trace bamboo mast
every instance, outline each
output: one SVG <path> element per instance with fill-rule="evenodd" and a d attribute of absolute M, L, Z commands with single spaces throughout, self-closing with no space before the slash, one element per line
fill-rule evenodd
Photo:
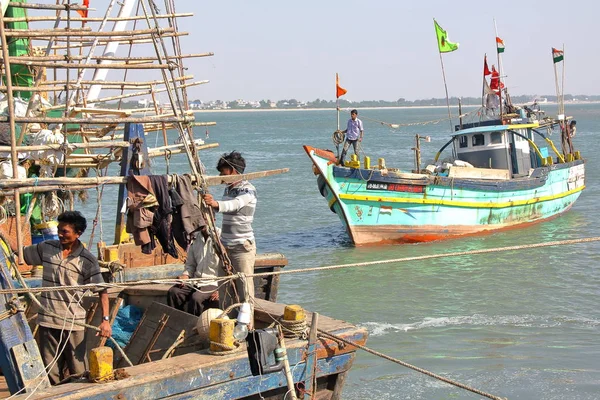
<path fill-rule="evenodd" d="M 15 117 L 14 102 L 10 64 L 8 60 L 8 44 L 5 32 L 4 25 L 3 13 L 0 12 L 0 39 L 2 46 L 2 52 L 4 60 L 4 68 L 7 91 L 6 95 L 7 101 L 9 126 L 10 130 L 11 150 L 11 156 L 13 175 L 13 179 L 18 179 L 18 156 L 16 148 L 16 134 Z M 19 191 L 15 189 L 14 193 L 15 215 L 15 223 L 18 257 L 20 263 L 24 263 L 23 252 L 23 243 L 21 217 L 21 207 Z"/>
<path fill-rule="evenodd" d="M 17 17 L 5 18 L 5 22 L 34 22 L 51 21 L 55 21 L 55 17 L 35 16 L 27 16 L 25 17 Z M 76 17 L 72 18 L 72 22 L 87 22 L 85 23 L 100 22 L 105 19 L 98 17 Z M 195 15 L 192 13 L 179 13 L 175 14 L 161 14 L 156 17 L 160 19 L 170 18 L 191 17 Z M 144 19 L 144 16 L 132 16 L 128 17 L 111 17 L 106 20 L 111 22 L 124 20 L 125 21 L 131 21 L 140 20 Z M 94 10 L 91 8 L 85 8 L 88 10 Z"/>

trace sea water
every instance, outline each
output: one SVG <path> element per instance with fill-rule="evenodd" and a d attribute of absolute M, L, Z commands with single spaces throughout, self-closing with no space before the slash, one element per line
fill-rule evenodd
<path fill-rule="evenodd" d="M 600 259 L 598 242 L 556 247 L 527 249 L 526 244 L 600 236 L 600 218 L 596 202 L 600 191 L 598 167 L 600 163 L 600 104 L 568 105 L 566 111 L 578 121 L 574 143 L 586 160 L 586 188 L 572 209 L 558 218 L 528 227 L 467 238 L 419 244 L 353 247 L 337 216 L 331 212 L 318 190 L 312 166 L 301 145 L 335 149 L 331 137 L 338 124 L 335 110 L 312 110 L 257 112 L 209 112 L 197 114 L 197 120 L 218 122 L 208 129 L 207 143 L 219 143 L 219 148 L 200 152 L 209 174 L 217 174 L 215 166 L 221 153 L 238 150 L 246 157 L 248 172 L 289 167 L 289 173 L 252 181 L 258 192 L 258 204 L 254 223 L 258 252 L 282 252 L 289 260 L 287 270 L 518 245 L 526 245 L 523 250 L 286 275 L 281 278 L 278 301 L 297 304 L 324 315 L 363 326 L 370 332 L 367 346 L 411 364 L 494 395 L 516 399 L 600 399 Z M 407 171 L 414 169 L 415 135 L 431 136 L 431 143 L 421 142 L 423 168 L 449 139 L 451 128 L 446 108 L 413 109 L 359 109 L 366 130 L 361 150 L 373 160 L 384 157 L 388 167 L 398 167 Z M 343 399 L 468 399 L 481 397 L 367 353 L 359 351 L 344 390 Z M 159 157 L 153 161 L 154 173 L 177 173 L 189 170 L 184 155 L 174 155 L 168 162 Z M 103 204 L 103 237 L 110 243 L 114 228 L 108 224 L 116 211 Z M 90 218 L 96 211 L 93 190 L 85 209 Z M 161 134 L 147 138 L 150 147 L 163 145 Z M 104 199 L 116 197 L 115 187 L 105 188 Z M 474 109 L 468 107 L 465 122 L 477 117 Z M 339 118 L 343 130 L 349 113 L 345 109 Z M 197 128 L 196 137 L 205 138 L 205 128 Z M 223 187 L 212 187 L 211 192 L 220 197 Z M 556 115 L 556 106 L 547 106 L 548 115 Z M 551 138 L 561 144 L 556 131 Z M 171 131 L 169 141 L 176 140 Z M 98 241 L 99 226 L 94 236 Z"/>

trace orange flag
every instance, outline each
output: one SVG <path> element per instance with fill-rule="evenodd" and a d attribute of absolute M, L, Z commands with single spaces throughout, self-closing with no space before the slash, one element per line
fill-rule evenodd
<path fill-rule="evenodd" d="M 347 92 L 347 90 L 343 88 L 339 85 L 339 77 L 337 73 L 336 74 L 336 97 L 338 98 L 346 94 Z"/>
<path fill-rule="evenodd" d="M 88 10 L 77 10 L 81 17 L 86 18 L 88 17 Z M 83 4 L 84 6 L 89 8 L 89 0 L 83 0 Z"/>

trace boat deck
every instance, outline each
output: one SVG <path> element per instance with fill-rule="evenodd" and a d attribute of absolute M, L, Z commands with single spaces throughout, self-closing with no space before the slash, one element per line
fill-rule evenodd
<path fill-rule="evenodd" d="M 125 368 L 130 377 L 125 379 L 102 384 L 94 383 L 70 383 L 52 387 L 36 393 L 16 396 L 13 399 L 55 399 L 62 398 L 77 399 L 140 398 L 150 399 L 161 398 L 194 398 L 216 396 L 220 398 L 233 398 L 231 389 L 242 398 L 263 392 L 267 393 L 280 386 L 279 381 L 286 382 L 281 372 L 255 377 L 250 374 L 247 352 L 243 350 L 235 354 L 224 356 L 212 355 L 203 350 L 158 361 Z M 327 381 L 329 375 L 346 371 L 351 366 L 356 350 L 353 346 L 344 346 L 332 340 L 319 338 L 317 353 L 317 370 L 321 380 L 320 398 L 332 398 L 335 390 L 334 385 Z M 336 334 L 348 340 L 361 344 L 366 343 L 367 331 L 346 322 L 319 315 L 319 329 Z M 255 319 L 257 326 L 262 325 L 267 326 L 282 315 L 285 305 L 257 299 L 255 305 Z M 307 341 L 298 339 L 285 339 L 291 366 L 305 361 Z M 295 382 L 304 380 L 305 368 L 293 368 Z M 312 319 L 312 313 L 307 312 L 307 320 Z"/>

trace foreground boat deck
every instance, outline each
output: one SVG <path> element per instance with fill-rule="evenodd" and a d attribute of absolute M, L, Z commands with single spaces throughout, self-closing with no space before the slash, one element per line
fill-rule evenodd
<path fill-rule="evenodd" d="M 260 395 L 266 398 L 282 398 L 287 391 L 283 371 L 259 376 L 252 376 L 245 349 L 230 356 L 213 356 L 206 351 L 190 353 L 163 360 L 125 368 L 130 377 L 125 379 L 102 384 L 94 383 L 72 383 L 56 386 L 43 391 L 15 396 L 14 399 L 57 399 L 61 398 L 78 399 L 150 399 L 167 398 L 171 399 L 214 398 L 224 399 L 251 398 Z M 346 372 L 351 366 L 355 356 L 356 347 L 350 346 L 343 346 L 330 339 L 319 339 L 317 353 L 317 378 L 318 399 L 338 399 L 341 395 L 341 388 Z M 349 323 L 320 315 L 318 328 L 362 345 L 366 342 L 367 331 Z M 305 381 L 306 368 L 302 366 L 306 357 L 306 341 L 297 339 L 286 339 L 286 345 L 294 382 Z M 266 326 L 283 314 L 285 305 L 257 299 L 255 309 L 255 319 Z M 307 320 L 311 319 L 312 314 L 307 311 Z"/>

